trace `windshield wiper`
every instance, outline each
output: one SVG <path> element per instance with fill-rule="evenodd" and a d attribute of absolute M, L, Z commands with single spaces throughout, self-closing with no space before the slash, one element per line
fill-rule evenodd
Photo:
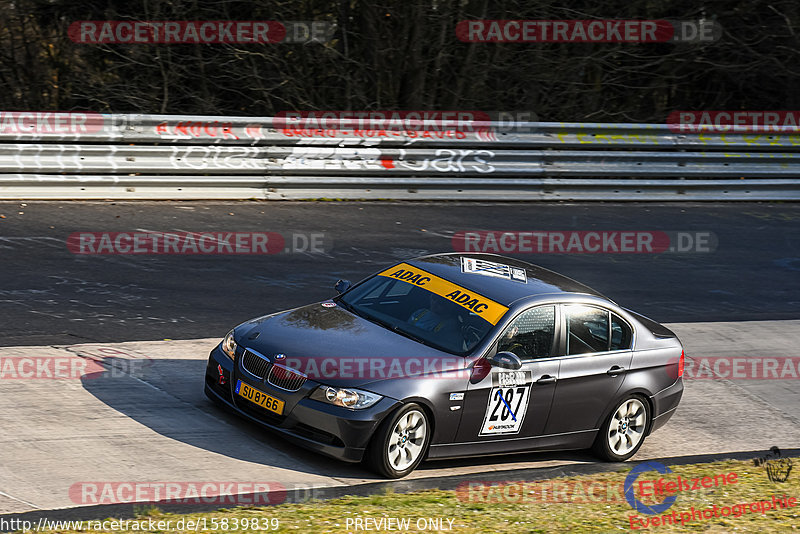
<path fill-rule="evenodd" d="M 364 313 L 351 304 L 347 303 L 343 300 L 339 300 L 338 303 L 347 310 L 356 315 L 364 319 L 384 327 L 388 329 L 393 329 L 393 326 L 386 322 Z"/>
<path fill-rule="evenodd" d="M 366 318 L 363 314 L 359 312 L 356 308 L 342 299 L 338 299 L 340 300 L 336 300 L 337 304 L 347 310 L 354 314 L 360 316 L 358 317 Z"/>
<path fill-rule="evenodd" d="M 425 345 L 432 346 L 427 342 L 421 338 L 415 336 L 401 329 L 396 325 L 390 325 L 387 323 L 383 325 L 395 332 L 411 339 L 417 342 Z"/>
<path fill-rule="evenodd" d="M 426 341 L 411 334 L 403 330 L 397 325 L 391 323 L 387 321 L 371 316 L 366 316 L 359 314 L 360 316 L 385 328 L 417 342 L 422 344 L 429 345 Z M 354 311 L 354 313 L 359 313 Z"/>
<path fill-rule="evenodd" d="M 416 336 L 402 329 L 396 325 L 390 325 L 386 322 L 384 326 L 397 333 L 424 345 L 444 352 L 453 353 L 453 352 L 439 345 Z"/>

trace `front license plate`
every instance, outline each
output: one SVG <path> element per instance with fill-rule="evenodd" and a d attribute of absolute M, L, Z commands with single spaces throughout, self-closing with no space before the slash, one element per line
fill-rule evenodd
<path fill-rule="evenodd" d="M 273 412 L 280 415 L 283 411 L 285 402 L 280 400 L 255 389 L 239 380 L 238 379 L 235 391 L 237 394 L 269 411 Z"/>

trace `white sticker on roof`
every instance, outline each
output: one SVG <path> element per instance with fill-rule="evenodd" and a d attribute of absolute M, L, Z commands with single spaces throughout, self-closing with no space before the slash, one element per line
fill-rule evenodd
<path fill-rule="evenodd" d="M 525 269 L 480 259 L 465 257 L 461 257 L 461 266 L 462 272 L 507 279 L 527 283 L 527 277 Z"/>

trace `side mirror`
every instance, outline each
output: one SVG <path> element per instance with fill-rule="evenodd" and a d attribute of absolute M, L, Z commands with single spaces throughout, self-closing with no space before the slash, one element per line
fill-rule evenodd
<path fill-rule="evenodd" d="M 487 359 L 492 366 L 512 370 L 517 370 L 522 367 L 522 363 L 519 357 L 514 353 L 506 351 L 499 352 Z"/>
<path fill-rule="evenodd" d="M 336 282 L 334 288 L 339 294 L 341 294 L 345 292 L 351 287 L 352 283 L 348 280 L 341 279 Z"/>

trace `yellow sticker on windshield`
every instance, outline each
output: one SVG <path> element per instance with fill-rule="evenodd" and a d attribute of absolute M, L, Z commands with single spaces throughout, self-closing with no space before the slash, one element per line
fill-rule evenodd
<path fill-rule="evenodd" d="M 378 274 L 380 276 L 397 279 L 415 285 L 451 301 L 475 313 L 492 324 L 496 324 L 508 310 L 508 308 L 473 291 L 464 288 L 445 279 L 436 276 L 423 270 L 404 263 L 400 263 Z"/>

